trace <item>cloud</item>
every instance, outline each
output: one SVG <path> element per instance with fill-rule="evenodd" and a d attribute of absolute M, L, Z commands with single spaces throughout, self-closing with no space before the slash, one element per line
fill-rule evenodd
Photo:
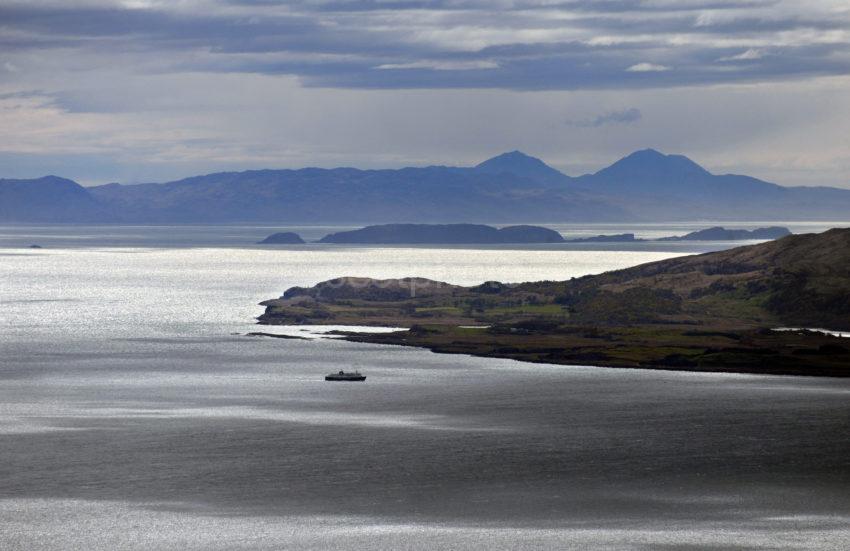
<path fill-rule="evenodd" d="M 642 112 L 638 109 L 633 107 L 631 108 L 609 112 L 594 117 L 590 119 L 572 120 L 567 120 L 566 123 L 569 126 L 588 128 L 597 128 L 602 126 L 611 125 L 631 124 L 637 122 L 642 118 Z"/>
<path fill-rule="evenodd" d="M 749 61 L 762 59 L 765 56 L 762 50 L 754 48 L 750 48 L 742 52 L 734 55 L 721 57 L 717 61 Z"/>
<path fill-rule="evenodd" d="M 813 0 L 804 6 L 790 0 L 653 0 L 484 1 L 480 0 L 221 0 L 143 1 L 74 0 L 34 4 L 15 2 L 0 6 L 0 47 L 4 52 L 64 56 L 70 64 L 84 58 L 99 67 L 130 61 L 144 71 L 179 73 L 189 71 L 294 75 L 306 86 L 375 89 L 496 88 L 526 90 L 568 90 L 661 87 L 787 80 L 810 76 L 850 74 L 850 11 L 837 9 L 832 0 Z M 10 56 L 11 66 L 21 66 Z"/>
<path fill-rule="evenodd" d="M 376 67 L 376 69 L 389 70 L 424 69 L 428 69 L 441 71 L 456 70 L 497 69 L 500 65 L 493 61 L 484 60 L 476 61 L 439 61 L 424 60 L 414 62 L 390 64 L 383 64 Z"/>
<path fill-rule="evenodd" d="M 650 63 L 646 62 L 642 62 L 631 66 L 626 69 L 626 71 L 631 72 L 661 72 L 670 70 L 670 67 L 658 64 Z"/>

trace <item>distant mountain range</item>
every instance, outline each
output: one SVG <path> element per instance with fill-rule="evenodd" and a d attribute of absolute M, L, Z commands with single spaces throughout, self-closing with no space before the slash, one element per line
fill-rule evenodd
<path fill-rule="evenodd" d="M 593 174 L 576 177 L 567 176 L 535 158 L 516 151 L 500 155 L 473 167 L 435 166 L 386 170 L 333 169 L 265 170 L 217 173 L 170 182 L 128 185 L 112 184 L 85 188 L 68 179 L 52 176 L 29 180 L 0 179 L 0 223 L 225 223 L 254 222 L 287 224 L 322 223 L 465 222 L 515 223 L 520 222 L 625 222 L 711 219 L 716 220 L 841 220 L 850 212 L 850 190 L 826 187 L 785 187 L 740 175 L 713 175 L 686 157 L 647 150 L 638 151 Z"/>

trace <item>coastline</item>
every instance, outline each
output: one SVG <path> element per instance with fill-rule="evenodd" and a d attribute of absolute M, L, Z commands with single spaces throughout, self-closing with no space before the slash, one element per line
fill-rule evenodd
<path fill-rule="evenodd" d="M 650 343 L 638 347 L 636 342 L 616 341 L 593 347 L 582 346 L 577 342 L 572 350 L 566 348 L 539 346 L 540 340 L 531 343 L 518 339 L 506 341 L 501 335 L 498 343 L 472 337 L 470 333 L 476 330 L 464 329 L 466 339 L 458 340 L 455 330 L 460 328 L 440 327 L 419 328 L 413 326 L 412 330 L 380 333 L 333 331 L 328 333 L 350 342 L 423 348 L 438 354 L 457 354 L 489 358 L 510 359 L 523 362 L 590 367 L 692 372 L 848 378 L 850 374 L 849 342 L 845 348 L 837 342 L 842 338 L 805 331 L 793 333 L 791 340 L 788 333 L 769 331 L 742 333 L 729 333 L 727 337 L 719 335 L 688 347 L 680 347 L 680 354 L 662 356 L 659 361 L 651 358 L 652 352 L 666 349 Z M 744 346 L 718 346 L 718 340 L 734 340 L 738 338 L 745 341 Z M 782 354 L 782 347 L 790 348 L 789 353 Z M 487 331 L 480 329 L 482 337 Z M 765 345 L 773 343 L 773 348 Z"/>
<path fill-rule="evenodd" d="M 442 325 L 412 325 L 406 330 L 376 332 L 335 329 L 323 333 L 349 342 L 420 348 L 439 354 L 451 354 L 490 358 L 509 359 L 522 362 L 589 367 L 691 372 L 846 378 L 850 376 L 850 343 L 847 338 L 804 329 L 791 331 L 757 329 L 731 331 L 720 328 L 671 327 L 664 330 L 651 326 L 628 328 L 575 327 L 572 333 L 507 335 L 494 331 L 489 327 L 466 327 Z M 270 333 L 253 332 L 248 335 L 275 338 L 293 338 Z M 384 327 L 376 321 L 372 323 L 360 321 L 359 326 Z M 325 326 L 346 325 L 336 322 Z M 269 327 L 277 324 L 260 323 Z M 314 322 L 309 325 L 324 325 Z"/>
<path fill-rule="evenodd" d="M 523 362 L 588 367 L 705 373 L 723 373 L 815 377 L 850 378 L 850 369 L 841 366 L 765 365 L 704 364 L 700 365 L 681 365 L 641 363 L 630 362 L 626 360 L 618 361 L 606 361 L 598 359 L 580 361 L 550 357 L 530 357 L 529 352 L 502 350 L 494 350 L 480 351 L 470 350 L 462 345 L 456 347 L 422 342 L 413 342 L 403 337 L 395 337 L 403 332 L 392 334 L 372 334 L 368 333 L 352 334 L 337 333 L 344 340 L 353 342 L 422 348 L 438 354 L 460 354 L 478 357 L 508 359 Z"/>

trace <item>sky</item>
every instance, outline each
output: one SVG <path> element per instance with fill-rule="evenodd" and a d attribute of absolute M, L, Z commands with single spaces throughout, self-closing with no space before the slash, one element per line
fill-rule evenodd
<path fill-rule="evenodd" d="M 850 2 L 843 0 L 71 0 L 0 1 L 0 177 L 27 178 L 57 173 L 86 185 L 162 181 L 223 170 L 350 166 L 369 168 L 431 165 L 472 165 L 504 151 L 520 149 L 573 176 L 595 171 L 635 150 L 649 147 L 686 155 L 715 173 L 744 173 L 785 185 L 826 185 L 850 187 Z"/>

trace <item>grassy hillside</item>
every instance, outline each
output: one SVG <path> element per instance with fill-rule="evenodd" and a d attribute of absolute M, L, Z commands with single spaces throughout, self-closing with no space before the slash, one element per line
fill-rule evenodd
<path fill-rule="evenodd" d="M 693 320 L 701 323 L 718 322 L 747 326 L 780 323 L 785 325 L 826 327 L 850 330 L 850 229 L 834 229 L 820 234 L 794 235 L 775 241 L 718 252 L 672 259 L 564 283 L 562 301 L 576 301 L 576 310 L 589 319 L 600 322 L 605 321 L 604 309 L 595 308 L 600 296 L 616 297 L 621 309 L 645 310 L 667 320 Z M 659 297 L 657 301 L 647 301 L 650 294 Z M 550 292 L 558 293 L 556 284 Z"/>

